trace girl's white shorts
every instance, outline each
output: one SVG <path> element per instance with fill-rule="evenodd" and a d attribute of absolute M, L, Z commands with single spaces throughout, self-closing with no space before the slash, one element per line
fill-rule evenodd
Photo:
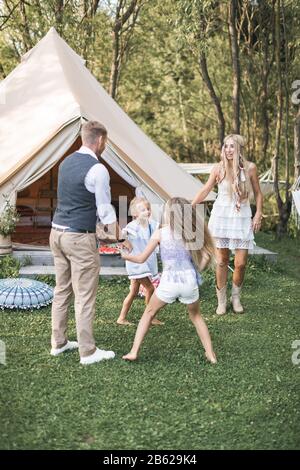
<path fill-rule="evenodd" d="M 172 303 L 178 299 L 181 303 L 186 304 L 191 304 L 195 302 L 199 299 L 199 288 L 197 282 L 193 278 L 189 279 L 186 279 L 186 282 L 173 282 L 167 279 L 163 272 L 163 274 L 159 285 L 155 291 L 155 295 L 162 301 L 166 303 Z"/>

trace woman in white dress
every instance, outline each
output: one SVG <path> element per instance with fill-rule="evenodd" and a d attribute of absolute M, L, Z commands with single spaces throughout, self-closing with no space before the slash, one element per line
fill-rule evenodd
<path fill-rule="evenodd" d="M 217 250 L 216 287 L 218 302 L 216 313 L 220 315 L 226 313 L 227 298 L 226 293 L 230 250 L 235 250 L 233 279 L 231 299 L 234 313 L 243 313 L 243 308 L 240 301 L 240 296 L 248 255 L 248 250 L 253 248 L 254 238 L 254 233 L 260 230 L 261 225 L 263 197 L 260 189 L 256 166 L 254 163 L 246 161 L 243 155 L 244 145 L 244 140 L 242 136 L 235 134 L 230 134 L 224 140 L 221 155 L 221 162 L 213 166 L 209 179 L 202 189 L 198 192 L 193 201 L 193 205 L 203 202 L 206 197 L 216 184 L 218 184 L 218 196 L 213 206 L 208 227 L 214 239 Z M 252 190 L 256 201 L 256 212 L 252 220 L 249 197 Z"/>

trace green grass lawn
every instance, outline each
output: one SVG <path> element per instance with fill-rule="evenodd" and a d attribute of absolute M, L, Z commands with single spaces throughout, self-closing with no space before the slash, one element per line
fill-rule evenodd
<path fill-rule="evenodd" d="M 122 327 L 115 324 L 124 296 L 128 289 L 128 280 L 101 281 L 98 290 L 95 332 L 98 347 L 116 351 L 116 359 L 86 367 L 80 366 L 78 352 L 70 352 L 56 358 L 50 356 L 50 308 L 28 313 L 5 311 L 0 313 L 0 339 L 5 341 L 7 349 L 7 366 L 0 365 L 1 394 L 0 399 L 1 449 L 164 449 L 300 449 L 300 365 L 292 365 L 292 342 L 300 337 L 300 243 L 286 239 L 280 243 L 272 241 L 271 235 L 261 234 L 258 238 L 258 244 L 279 252 L 279 263 L 274 266 L 258 260 L 251 261 L 248 268 L 243 296 L 246 314 L 218 317 L 214 314 L 216 303 L 212 273 L 205 274 L 206 281 L 202 289 L 202 310 L 212 336 L 219 363 L 214 366 L 207 363 L 195 332 L 187 317 L 185 307 L 178 303 L 168 306 L 158 317 L 166 322 L 164 326 L 152 327 L 143 345 L 139 360 L 135 363 L 127 363 L 121 359 L 121 355 L 129 351 L 136 327 Z M 143 312 L 143 301 L 137 298 L 130 318 L 136 323 Z M 69 338 L 75 339 L 74 312 L 71 308 Z"/>

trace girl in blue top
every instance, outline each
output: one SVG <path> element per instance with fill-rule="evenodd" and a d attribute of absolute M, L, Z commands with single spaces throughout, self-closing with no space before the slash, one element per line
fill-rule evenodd
<path fill-rule="evenodd" d="M 151 208 L 150 204 L 145 198 L 139 197 L 135 197 L 131 202 L 129 209 L 133 219 L 123 230 L 124 235 L 130 242 L 132 246 L 131 254 L 136 255 L 143 251 L 147 245 L 152 235 L 158 227 L 158 223 L 150 219 L 151 213 Z M 145 302 L 148 303 L 154 291 L 154 288 L 150 279 L 158 273 L 157 256 L 154 251 L 141 265 L 131 261 L 126 261 L 126 268 L 128 276 L 130 280 L 130 291 L 124 301 L 117 323 L 121 325 L 130 325 L 126 317 L 134 299 L 137 295 L 141 284 L 145 290 Z M 152 324 L 163 324 L 157 319 L 153 319 Z"/>
<path fill-rule="evenodd" d="M 163 271 L 160 284 L 152 296 L 138 325 L 132 349 L 123 359 L 132 361 L 136 360 L 142 342 L 149 329 L 150 325 L 158 311 L 167 304 L 172 303 L 177 299 L 187 305 L 190 318 L 204 347 L 207 360 L 212 363 L 217 362 L 213 349 L 209 332 L 205 322 L 200 313 L 199 304 L 199 286 L 201 279 L 200 273 L 211 261 L 214 255 L 214 244 L 207 228 L 199 212 L 184 198 L 172 198 L 166 204 L 164 216 L 166 225 L 156 230 L 144 251 L 138 255 L 122 252 L 123 259 L 136 263 L 144 263 L 150 257 L 159 243 L 163 266 Z"/>

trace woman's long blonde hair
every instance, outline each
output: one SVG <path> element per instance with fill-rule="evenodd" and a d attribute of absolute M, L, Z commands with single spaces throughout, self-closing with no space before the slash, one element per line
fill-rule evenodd
<path fill-rule="evenodd" d="M 221 160 L 218 177 L 218 183 L 220 183 L 224 178 L 230 182 L 230 187 L 235 201 L 235 205 L 238 211 L 240 209 L 241 203 L 249 197 L 249 187 L 250 189 L 248 170 L 248 163 L 244 156 L 245 139 L 239 134 L 230 134 L 225 137 L 221 153 Z M 229 164 L 225 154 L 225 144 L 230 139 L 232 139 L 234 143 L 234 152 L 232 169 Z"/>
<path fill-rule="evenodd" d="M 215 261 L 215 248 L 214 243 L 203 217 L 200 206 L 192 206 L 190 202 L 187 199 L 179 197 L 175 197 L 170 199 L 166 202 L 165 207 L 163 222 L 169 226 L 176 239 L 181 239 L 192 258 L 194 264 L 200 272 Z"/>

